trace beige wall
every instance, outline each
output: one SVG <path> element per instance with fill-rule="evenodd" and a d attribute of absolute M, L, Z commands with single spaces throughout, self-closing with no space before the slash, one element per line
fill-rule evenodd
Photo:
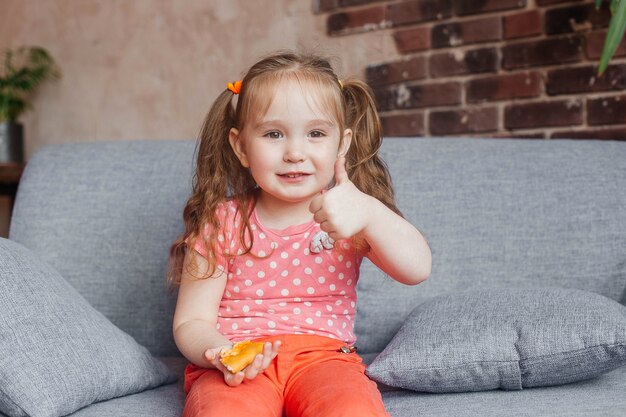
<path fill-rule="evenodd" d="M 48 49 L 62 69 L 63 77 L 59 83 L 43 85 L 34 98 L 35 109 L 20 118 L 25 126 L 26 158 L 44 144 L 86 141 L 133 139 L 194 139 L 208 106 L 227 82 L 237 79 L 260 56 L 280 48 L 301 48 L 335 57 L 334 65 L 341 76 L 353 75 L 362 76 L 366 64 L 397 58 L 397 53 L 390 33 L 384 30 L 353 37 L 327 37 L 325 28 L 326 16 L 313 14 L 313 0 L 6 0 L 0 0 L 0 47 L 37 44 Z"/>

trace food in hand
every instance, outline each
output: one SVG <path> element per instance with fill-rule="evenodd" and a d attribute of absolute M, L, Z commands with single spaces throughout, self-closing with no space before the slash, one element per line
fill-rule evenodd
<path fill-rule="evenodd" d="M 242 341 L 234 344 L 230 349 L 222 350 L 220 354 L 220 361 L 228 370 L 230 372 L 234 374 L 240 371 L 253 362 L 255 358 L 258 354 L 262 354 L 264 346 L 263 342 Z"/>

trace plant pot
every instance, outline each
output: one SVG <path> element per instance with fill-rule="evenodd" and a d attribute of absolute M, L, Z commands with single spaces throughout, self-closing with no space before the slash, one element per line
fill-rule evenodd
<path fill-rule="evenodd" d="M 19 123 L 7 122 L 2 122 L 0 125 L 0 163 L 5 163 L 9 162 L 18 163 L 23 163 L 23 125 Z"/>

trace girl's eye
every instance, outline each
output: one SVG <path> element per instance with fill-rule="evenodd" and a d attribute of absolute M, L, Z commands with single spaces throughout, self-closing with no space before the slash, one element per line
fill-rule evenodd
<path fill-rule="evenodd" d="M 325 133 L 321 131 L 317 130 L 313 130 L 315 131 L 311 131 L 309 135 L 314 138 L 320 138 L 325 136 Z"/>
<path fill-rule="evenodd" d="M 278 131 L 273 131 L 266 133 L 265 136 L 271 139 L 278 139 L 282 138 L 282 133 Z"/>

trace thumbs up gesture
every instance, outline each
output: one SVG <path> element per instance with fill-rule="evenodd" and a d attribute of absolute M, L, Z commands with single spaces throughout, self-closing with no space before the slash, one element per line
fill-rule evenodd
<path fill-rule="evenodd" d="M 368 207 L 371 203 L 372 197 L 360 191 L 349 179 L 345 166 L 345 157 L 341 156 L 336 161 L 334 166 L 335 186 L 328 191 L 323 191 L 312 200 L 309 206 L 309 211 L 314 214 L 314 220 L 319 223 L 322 230 L 328 233 L 331 238 L 335 240 L 350 238 L 363 230 L 369 224 Z"/>

